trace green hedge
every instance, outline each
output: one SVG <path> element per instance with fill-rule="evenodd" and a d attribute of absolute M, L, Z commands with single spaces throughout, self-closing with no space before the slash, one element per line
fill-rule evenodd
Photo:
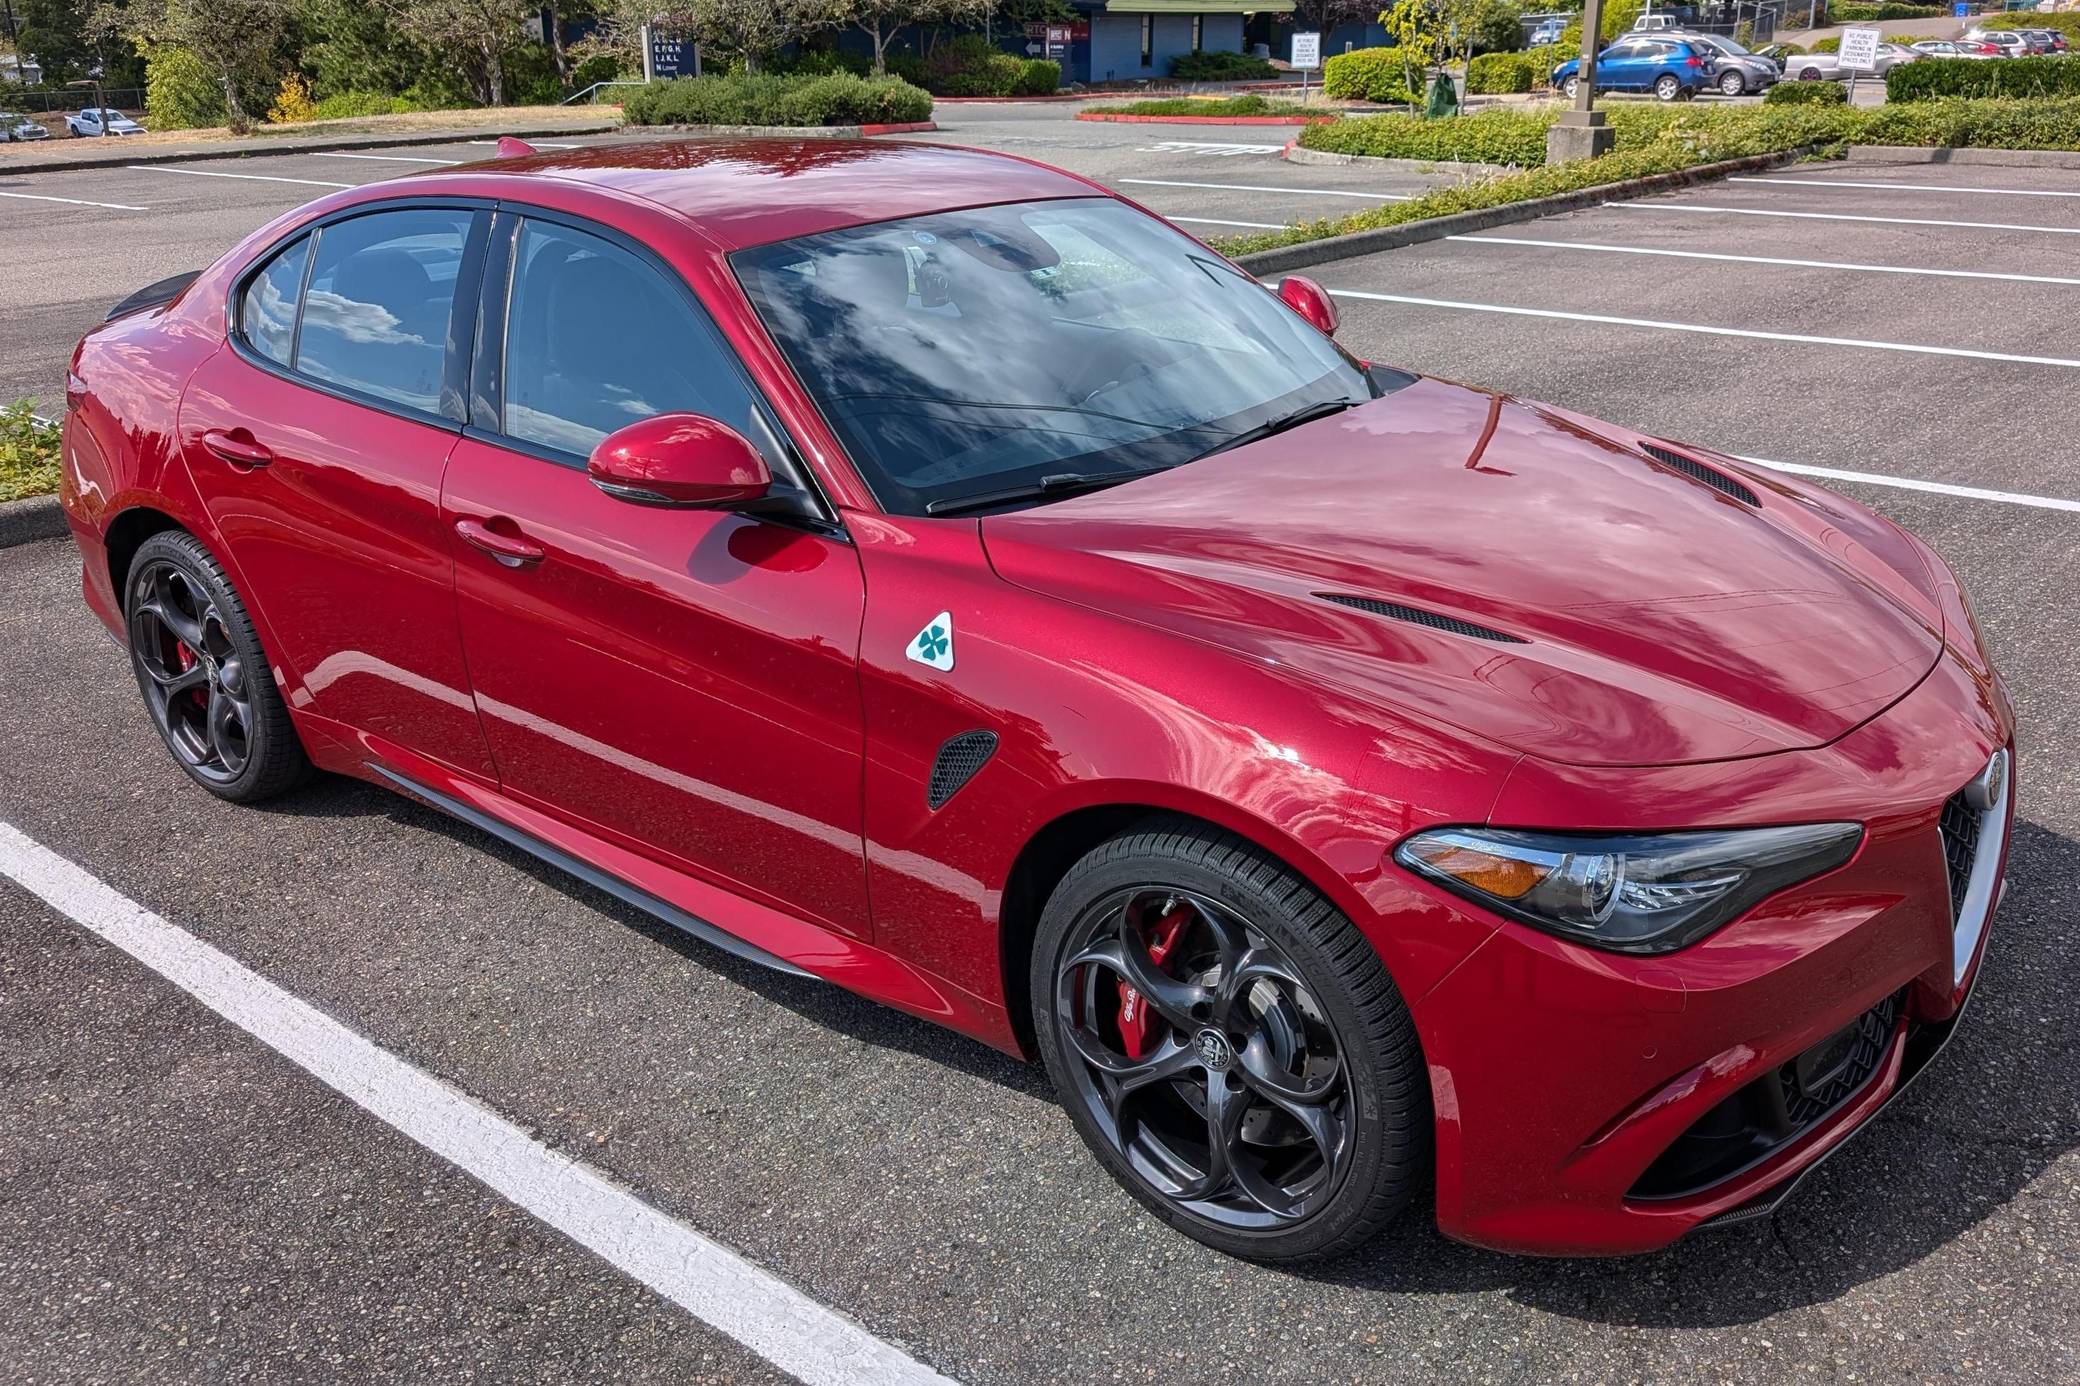
<path fill-rule="evenodd" d="M 1835 36 L 1816 40 L 1806 51 L 1813 53 L 1838 53 L 1840 48 L 1841 40 L 1839 36 Z"/>
<path fill-rule="evenodd" d="M 653 82 L 629 95 L 622 104 L 626 121 L 636 125 L 694 124 L 808 126 L 914 122 L 928 119 L 932 109 L 931 95 L 896 78 L 867 79 L 841 73 L 821 76 L 791 76 L 737 73 Z"/>
<path fill-rule="evenodd" d="M 1422 99 L 1410 87 L 1410 70 L 1404 66 L 1401 50 L 1396 46 L 1355 50 L 1329 57 L 1323 65 L 1322 87 L 1325 95 L 1335 99 L 1363 100 L 1384 103 L 1412 103 Z M 1419 85 L 1423 75 L 1417 70 L 1413 77 Z"/>
<path fill-rule="evenodd" d="M 1763 102 L 1769 105 L 1845 105 L 1849 97 L 1845 84 L 1830 81 L 1804 82 L 1794 80 L 1781 82 L 1769 88 Z"/>
<path fill-rule="evenodd" d="M 1465 88 L 1468 93 L 1483 94 L 1528 93 L 1546 73 L 1539 70 L 1534 59 L 1530 55 L 1522 53 L 1484 53 L 1471 58 L 1466 67 Z"/>
<path fill-rule="evenodd" d="M 1269 80 L 1277 77 L 1277 69 L 1268 61 L 1246 53 L 1201 51 L 1177 55 L 1171 61 L 1169 71 L 1171 76 L 1182 80 L 1201 81 Z"/>
<path fill-rule="evenodd" d="M 1828 22 L 1835 24 L 1855 24 L 1944 17 L 1952 13 L 1947 7 L 1889 3 L 1871 4 L 1859 3 L 1831 4 L 1828 8 Z"/>
<path fill-rule="evenodd" d="M 934 95 L 961 97 L 995 97 L 1050 94 L 1060 87 L 1059 63 L 1018 57 L 999 49 L 980 35 L 969 34 L 935 43 L 928 58 L 907 54 L 891 54 L 886 61 L 890 73 Z"/>
<path fill-rule="evenodd" d="M 31 402 L 23 401 L 0 410 L 0 503 L 56 492 L 60 467 L 60 429 L 36 419 Z"/>
<path fill-rule="evenodd" d="M 364 91 L 348 91 L 326 97 L 316 103 L 314 119 L 321 120 L 403 114 L 425 108 L 404 97 Z"/>
<path fill-rule="evenodd" d="M 1925 59 L 1895 67 L 1886 74 L 1887 101 L 1921 101 L 1941 98 L 2030 97 L 2060 97 L 2080 95 L 2080 63 L 2071 58 L 2046 56 L 1992 61 L 1969 59 Z"/>
<path fill-rule="evenodd" d="M 1323 111 L 1306 107 L 1297 102 L 1268 100 L 1258 93 L 1224 98 L 1202 98 L 1184 97 L 1151 99 L 1086 106 L 1082 108 L 1086 113 L 1161 116 L 1189 115 L 1196 116 L 1216 116 L 1322 115 Z"/>

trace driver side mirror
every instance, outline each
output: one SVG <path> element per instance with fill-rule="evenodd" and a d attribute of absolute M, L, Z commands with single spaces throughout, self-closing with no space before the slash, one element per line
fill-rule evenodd
<path fill-rule="evenodd" d="M 1324 335 L 1333 337 L 1339 325 L 1339 313 L 1331 296 L 1315 281 L 1308 277 L 1295 275 L 1282 278 L 1278 288 L 1278 295 L 1281 301 L 1298 313 Z"/>
<path fill-rule="evenodd" d="M 607 495 L 637 504 L 713 509 L 733 508 L 765 497 L 773 485 L 770 469 L 752 444 L 733 428 L 707 416 L 684 412 L 663 414 L 625 426 L 602 440 L 588 457 L 587 472 L 594 484 Z"/>

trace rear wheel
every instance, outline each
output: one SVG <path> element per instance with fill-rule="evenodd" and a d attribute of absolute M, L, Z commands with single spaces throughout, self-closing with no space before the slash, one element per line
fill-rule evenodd
<path fill-rule="evenodd" d="M 1079 1132 L 1107 1170 L 1158 1216 L 1201 1242 L 1233 1254 L 1271 1262 L 1316 1259 L 1350 1252 L 1384 1229 L 1407 1205 L 1429 1153 L 1427 1078 L 1408 1012 L 1374 949 L 1338 911 L 1303 881 L 1237 838 L 1196 824 L 1157 822 L 1101 845 L 1070 870 L 1045 906 L 1033 955 L 1031 983 L 1038 1047 Z"/>
<path fill-rule="evenodd" d="M 1654 87 L 1654 95 L 1663 102 L 1673 102 L 1682 95 L 1683 89 L 1679 80 L 1672 75 L 1665 75 L 1656 80 Z"/>
<path fill-rule="evenodd" d="M 1818 67 L 1808 66 L 1801 69 L 1798 74 L 1798 81 L 1817 81 L 1822 79 L 1823 74 Z"/>
<path fill-rule="evenodd" d="M 311 769 L 243 603 L 211 552 L 192 535 L 176 530 L 153 535 L 137 550 L 125 584 L 125 610 L 134 673 L 155 726 L 174 758 L 191 778 L 222 798 L 245 803 L 277 795 L 306 779 Z"/>

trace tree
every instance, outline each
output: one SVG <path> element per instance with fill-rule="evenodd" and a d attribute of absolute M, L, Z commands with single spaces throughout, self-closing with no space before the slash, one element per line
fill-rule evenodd
<path fill-rule="evenodd" d="M 540 6 L 530 0 L 387 0 L 387 7 L 401 30 L 437 51 L 464 59 L 472 92 L 481 103 L 494 106 L 505 104 L 508 57 L 512 50 L 525 41 L 524 22 L 540 14 Z"/>
<path fill-rule="evenodd" d="M 995 0 L 847 0 L 842 15 L 845 22 L 867 34 L 872 44 L 874 75 L 886 74 L 885 54 L 888 44 L 905 24 L 976 24 L 988 18 L 995 6 Z"/>
<path fill-rule="evenodd" d="M 771 56 L 786 46 L 843 22 L 846 0 L 684 0 L 683 6 L 691 31 L 703 44 L 741 58 L 746 71 L 757 71 L 760 60 Z"/>
<path fill-rule="evenodd" d="M 222 93 L 226 118 L 234 130 L 249 125 L 248 96 L 262 99 L 273 89 L 288 28 L 287 0 L 165 0 L 160 6 L 138 6 L 118 11 L 106 2 L 88 16 L 87 30 L 118 24 L 146 55 L 176 51 L 193 59 Z"/>
<path fill-rule="evenodd" d="M 1296 0 L 1291 19 L 1294 29 L 1303 32 L 1318 32 L 1324 35 L 1325 52 L 1328 34 L 1336 28 L 1349 23 L 1362 23 L 1381 18 L 1375 0 Z"/>

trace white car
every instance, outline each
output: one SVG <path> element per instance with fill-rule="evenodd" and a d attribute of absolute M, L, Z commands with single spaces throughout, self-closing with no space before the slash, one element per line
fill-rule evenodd
<path fill-rule="evenodd" d="M 1841 65 L 1839 54 L 1817 52 L 1794 55 L 1786 60 L 1785 78 L 1797 80 L 1847 80 L 1851 75 L 1851 70 Z M 1878 44 L 1872 71 L 1857 74 L 1865 76 L 1882 76 L 1892 68 L 1901 64 L 1918 60 L 1923 55 L 1904 45 L 1886 42 Z"/>
<path fill-rule="evenodd" d="M 66 123 L 71 135 L 83 137 L 143 135 L 146 131 L 142 126 L 113 108 L 89 108 L 67 116 Z"/>
<path fill-rule="evenodd" d="M 50 138 L 50 131 L 27 115 L 9 112 L 0 112 L 0 142 L 23 142 Z"/>
<path fill-rule="evenodd" d="M 1992 44 L 2000 48 L 2005 56 L 2018 57 L 2030 56 L 2036 49 L 2020 31 L 2004 29 L 1986 29 L 1975 26 L 1967 31 L 1965 39 Z"/>
<path fill-rule="evenodd" d="M 1994 44 L 1970 40 L 1950 41 L 1944 40 L 1923 40 L 1911 45 L 1912 49 L 1926 57 L 1982 60 L 1998 58 L 2006 55 Z"/>

